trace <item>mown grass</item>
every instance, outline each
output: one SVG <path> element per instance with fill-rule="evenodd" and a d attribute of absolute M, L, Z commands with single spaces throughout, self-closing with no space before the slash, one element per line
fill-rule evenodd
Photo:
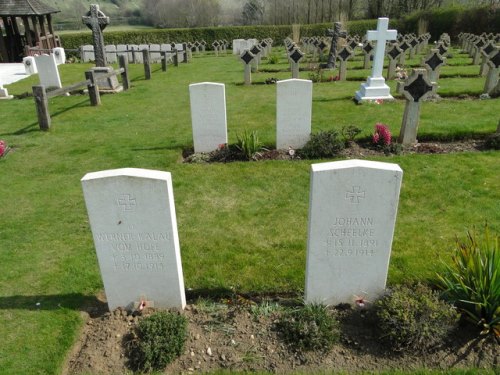
<path fill-rule="evenodd" d="M 2 374 L 34 373 L 47 374 L 58 373 L 81 324 L 78 311 L 84 307 L 98 303 L 96 297 L 102 286 L 79 181 L 87 172 L 124 167 L 158 169 L 172 172 L 186 287 L 196 290 L 236 290 L 242 292 L 301 292 L 304 280 L 307 214 L 310 164 L 327 160 L 276 161 L 202 165 L 182 163 L 181 150 L 192 145 L 188 84 L 202 81 L 225 82 L 226 89 L 229 141 L 235 142 L 237 132 L 256 130 L 264 144 L 273 145 L 275 141 L 275 86 L 260 84 L 244 87 L 242 65 L 235 56 L 217 57 L 206 55 L 163 73 L 155 65 L 152 81 L 144 81 L 142 66 L 131 66 L 132 89 L 116 95 L 103 95 L 101 107 L 90 107 L 87 95 L 49 99 L 53 125 L 49 132 L 39 132 L 32 97 L 0 102 L 0 135 L 13 149 L 5 159 L 0 159 L 0 315 L 0 370 Z M 493 231 L 500 231 L 499 152 L 489 152 L 441 155 L 404 155 L 371 159 L 397 163 L 405 170 L 389 273 L 389 283 L 433 279 L 441 258 L 448 259 L 455 235 L 462 235 L 468 227 L 488 221 Z M 483 136 L 496 130 L 500 108 L 500 99 L 485 101 L 476 100 L 485 79 L 452 77 L 438 81 L 443 92 L 477 95 L 475 100 L 444 99 L 439 103 L 423 102 L 419 139 L 452 139 Z M 313 91 L 313 132 L 355 124 L 363 130 L 361 136 L 369 137 L 376 122 L 385 122 L 397 137 L 405 103 L 400 99 L 380 105 L 370 104 L 355 105 L 351 100 L 361 81 L 315 83 Z M 60 66 L 63 85 L 81 81 L 88 63 Z M 8 87 L 10 94 L 19 95 L 30 92 L 38 77 L 31 77 Z M 254 82 L 264 82 L 268 77 L 289 78 L 290 72 L 253 74 Z M 467 66 L 449 66 L 442 69 L 461 69 Z M 277 66 L 288 66 L 283 58 Z"/>

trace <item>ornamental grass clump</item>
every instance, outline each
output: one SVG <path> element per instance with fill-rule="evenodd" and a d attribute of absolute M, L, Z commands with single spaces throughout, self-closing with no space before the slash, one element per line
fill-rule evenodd
<path fill-rule="evenodd" d="M 469 231 L 465 241 L 457 240 L 451 265 L 446 264 L 446 270 L 438 275 L 439 285 L 443 290 L 443 296 L 457 307 L 467 319 L 480 327 L 483 334 L 492 333 L 496 338 L 500 338 L 500 253 L 498 245 L 499 239 L 498 235 L 490 235 L 489 229 L 486 225 L 483 240 L 478 239 L 474 231 Z"/>
<path fill-rule="evenodd" d="M 262 150 L 262 144 L 259 139 L 257 132 L 255 131 L 248 132 L 246 129 L 242 135 L 237 134 L 237 140 L 236 147 L 243 153 L 244 157 L 248 160 L 252 160 L 257 153 Z"/>
<path fill-rule="evenodd" d="M 325 306 L 320 304 L 308 304 L 298 308 L 286 311 L 277 324 L 277 328 L 281 336 L 286 343 L 297 350 L 304 350 L 306 351 L 315 350 L 327 352 L 338 340 L 340 335 L 339 322 L 329 309 Z"/>
<path fill-rule="evenodd" d="M 149 372 L 153 370 L 160 370 L 164 369 L 166 365 L 182 354 L 187 336 L 187 319 L 183 316 L 176 313 L 168 312 L 158 312 L 141 320 L 135 330 L 135 334 L 130 346 L 129 355 L 131 366 L 136 370 Z"/>
<path fill-rule="evenodd" d="M 453 306 L 439 299 L 438 294 L 425 285 L 418 284 L 412 288 L 399 285 L 395 287 L 386 295 L 376 302 L 375 306 L 376 316 L 381 334 L 380 339 L 386 343 L 395 351 L 413 351 L 424 352 L 442 343 L 449 333 L 457 326 L 458 315 Z"/>

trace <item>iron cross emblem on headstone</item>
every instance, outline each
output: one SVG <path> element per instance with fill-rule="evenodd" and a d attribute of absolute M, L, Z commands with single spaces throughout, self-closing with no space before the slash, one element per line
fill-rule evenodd
<path fill-rule="evenodd" d="M 346 38 L 348 33 L 344 30 L 341 30 L 342 26 L 341 22 L 334 22 L 332 29 L 328 29 L 326 35 L 332 37 L 331 45 L 328 60 L 326 67 L 330 69 L 335 69 L 335 63 L 337 54 L 337 50 L 338 38 Z"/>
<path fill-rule="evenodd" d="M 90 11 L 84 16 L 82 18 L 83 23 L 90 29 L 92 30 L 95 59 L 96 66 L 101 67 L 106 67 L 106 56 L 105 52 L 103 34 L 102 32 L 109 23 L 109 17 L 105 16 L 103 12 L 99 10 L 99 5 L 95 4 L 90 4 Z"/>

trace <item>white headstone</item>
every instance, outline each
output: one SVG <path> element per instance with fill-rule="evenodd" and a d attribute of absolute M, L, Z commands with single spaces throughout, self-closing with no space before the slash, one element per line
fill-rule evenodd
<path fill-rule="evenodd" d="M 152 301 L 157 308 L 185 308 L 185 293 L 171 177 L 169 172 L 130 168 L 87 173 L 81 180 L 90 224 L 109 308 L 113 310 L 118 307 L 130 308 L 135 302 Z"/>
<path fill-rule="evenodd" d="M 95 61 L 94 46 L 92 45 L 85 45 L 81 47 L 82 49 L 82 58 L 83 62 L 88 62 Z"/>
<path fill-rule="evenodd" d="M 27 75 L 30 75 L 38 73 L 34 56 L 27 56 L 23 58 L 23 64 L 25 68 L 25 71 Z"/>
<path fill-rule="evenodd" d="M 378 18 L 377 27 L 377 31 L 367 31 L 366 38 L 368 40 L 377 42 L 374 56 L 371 76 L 367 78 L 367 82 L 362 84 L 359 90 L 356 92 L 355 97 L 356 101 L 360 102 L 364 100 L 387 99 L 387 100 L 394 99 L 390 93 L 390 88 L 385 83 L 384 77 L 382 76 L 386 42 L 397 38 L 397 30 L 388 30 L 389 18 Z"/>
<path fill-rule="evenodd" d="M 163 51 L 168 52 L 166 57 L 169 62 L 172 58 L 172 54 L 170 53 L 172 49 L 171 45 L 169 44 L 161 44 L 160 47 L 161 51 Z"/>
<path fill-rule="evenodd" d="M 12 99 L 13 97 L 13 96 L 8 94 L 8 90 L 4 88 L 2 84 L 0 84 L 0 100 L 3 99 Z"/>
<path fill-rule="evenodd" d="M 116 47 L 116 52 L 117 56 L 121 55 L 125 55 L 128 61 L 130 62 L 132 60 L 129 60 L 128 53 L 126 52 L 128 48 L 128 46 L 123 44 L 117 44 Z"/>
<path fill-rule="evenodd" d="M 128 61 L 131 62 L 138 62 L 139 56 L 139 54 L 142 61 L 142 53 L 139 52 L 139 46 L 134 44 L 129 44 L 128 46 L 127 44 L 128 54 Z"/>
<path fill-rule="evenodd" d="M 55 56 L 56 61 L 57 65 L 65 64 L 66 60 L 66 57 L 64 48 L 60 47 L 57 47 L 53 49 L 53 53 Z"/>
<path fill-rule="evenodd" d="M 107 63 L 113 64 L 117 62 L 117 47 L 114 45 L 106 45 L 105 48 L 106 59 Z"/>
<path fill-rule="evenodd" d="M 150 55 L 150 59 L 151 63 L 159 63 L 161 62 L 160 45 L 158 44 L 151 44 L 149 45 Z"/>
<path fill-rule="evenodd" d="M 311 165 L 311 181 L 308 232 L 305 298 L 307 303 L 320 303 L 334 305 L 341 303 L 353 303 L 357 295 L 372 301 L 382 294 L 385 289 L 403 170 L 396 164 L 359 160 L 342 161 L 317 164 Z"/>
<path fill-rule="evenodd" d="M 40 84 L 48 88 L 52 87 L 61 88 L 62 86 L 57 66 L 55 55 L 51 54 L 52 55 L 45 55 L 35 56 L 35 60 L 38 71 L 40 82 Z"/>
<path fill-rule="evenodd" d="M 235 55 L 239 55 L 244 51 L 240 48 L 242 47 L 242 43 L 246 43 L 244 39 L 235 39 L 232 41 L 233 53 Z"/>
<path fill-rule="evenodd" d="M 192 124 L 194 147 L 194 152 L 210 152 L 216 150 L 222 144 L 227 144 L 227 126 L 226 111 L 225 88 L 224 84 L 219 83 L 204 82 L 189 85 Z"/>
<path fill-rule="evenodd" d="M 276 149 L 300 148 L 304 146 L 310 138 L 311 130 L 312 104 L 312 81 L 300 79 L 290 79 L 277 82 L 277 124 Z"/>

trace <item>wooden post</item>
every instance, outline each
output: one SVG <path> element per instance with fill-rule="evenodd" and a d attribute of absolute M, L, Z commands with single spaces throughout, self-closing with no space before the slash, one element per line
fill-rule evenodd
<path fill-rule="evenodd" d="M 173 58 L 174 66 L 178 67 L 178 54 L 177 49 L 174 49 L 172 50 L 173 54 Z"/>
<path fill-rule="evenodd" d="M 48 108 L 48 100 L 46 91 L 44 86 L 40 85 L 32 87 L 37 113 L 39 126 L 41 130 L 49 130 L 51 124 L 51 120 L 50 115 Z"/>
<path fill-rule="evenodd" d="M 90 82 L 87 87 L 88 87 L 89 96 L 91 105 L 93 106 L 97 106 L 101 104 L 100 96 L 97 84 L 95 82 L 95 78 L 94 71 L 88 71 L 84 73 L 87 80 L 90 80 Z"/>
<path fill-rule="evenodd" d="M 183 61 L 181 62 L 186 63 L 188 63 L 188 57 L 187 48 L 187 44 L 185 43 L 183 43 Z"/>
<path fill-rule="evenodd" d="M 165 72 L 167 71 L 167 52 L 165 51 L 161 51 L 161 56 L 162 71 Z"/>
<path fill-rule="evenodd" d="M 125 70 L 121 73 L 122 79 L 122 84 L 124 91 L 128 90 L 130 88 L 130 84 L 128 72 L 128 59 L 126 55 L 122 54 L 118 56 L 119 60 L 119 64 L 120 68 L 122 68 Z"/>
<path fill-rule="evenodd" d="M 149 50 L 145 49 L 142 50 L 143 58 L 145 79 L 150 81 L 151 77 L 151 70 L 150 57 Z"/>

